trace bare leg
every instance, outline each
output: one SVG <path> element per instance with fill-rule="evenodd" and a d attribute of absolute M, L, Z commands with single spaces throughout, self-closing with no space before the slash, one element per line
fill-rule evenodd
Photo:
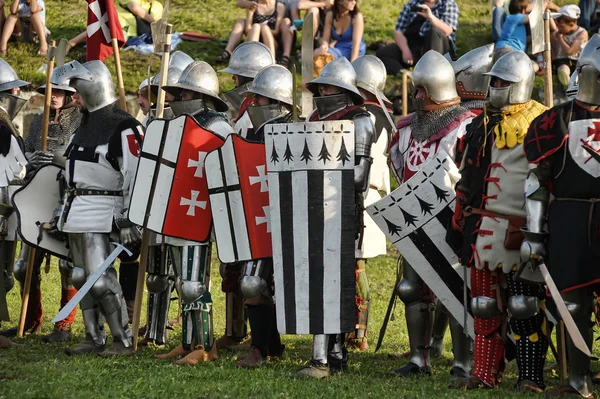
<path fill-rule="evenodd" d="M 0 36 L 3 29 L 4 23 L 6 19 L 5 17 L 4 8 L 4 0 L 0 0 Z"/>
<path fill-rule="evenodd" d="M 245 26 L 245 19 L 238 19 L 234 25 L 229 37 L 227 45 L 224 51 L 228 51 L 230 55 L 237 46 L 237 45 L 241 43 L 244 32 Z"/>
<path fill-rule="evenodd" d="M 313 36 L 314 38 L 317 34 L 319 26 L 319 15 L 320 9 L 316 7 L 311 7 L 313 8 L 310 8 L 306 11 L 305 20 L 308 15 L 312 13 L 313 17 Z"/>
<path fill-rule="evenodd" d="M 6 20 L 4 26 L 0 40 L 0 54 L 6 55 L 7 51 L 7 44 L 13 32 L 18 19 L 17 15 L 10 14 Z"/>
<path fill-rule="evenodd" d="M 259 41 L 260 37 L 261 29 L 261 25 L 259 24 L 253 24 L 250 30 L 247 34 L 246 42 L 256 41 Z"/>
<path fill-rule="evenodd" d="M 261 40 L 271 51 L 273 55 L 274 58 L 275 56 L 275 40 L 272 32 L 268 25 L 264 24 L 266 25 L 261 25 L 260 34 L 262 40 Z"/>
<path fill-rule="evenodd" d="M 83 31 L 83 32 L 79 34 L 72 39 L 68 41 L 67 48 L 67 52 L 68 52 L 74 47 L 78 45 L 82 44 L 86 42 L 87 35 L 87 31 Z"/>
<path fill-rule="evenodd" d="M 289 18 L 284 18 L 281 23 L 281 33 L 283 48 L 283 52 L 282 56 L 290 57 L 291 50 L 293 43 L 293 33 L 290 29 L 292 22 Z"/>
<path fill-rule="evenodd" d="M 39 13 L 32 13 L 30 19 L 31 23 L 31 27 L 35 30 L 39 38 L 40 44 L 40 49 L 38 54 L 42 55 L 46 55 L 48 51 L 48 46 L 46 38 L 46 29 L 44 24 Z"/>

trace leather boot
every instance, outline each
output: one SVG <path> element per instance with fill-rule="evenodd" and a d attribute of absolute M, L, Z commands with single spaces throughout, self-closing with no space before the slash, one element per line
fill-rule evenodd
<path fill-rule="evenodd" d="M 96 344 L 93 339 L 91 335 L 86 334 L 84 341 L 76 347 L 72 348 L 66 348 L 64 353 L 70 356 L 80 355 L 92 353 L 98 353 L 103 351 L 105 347 L 105 344 L 100 345 Z"/>

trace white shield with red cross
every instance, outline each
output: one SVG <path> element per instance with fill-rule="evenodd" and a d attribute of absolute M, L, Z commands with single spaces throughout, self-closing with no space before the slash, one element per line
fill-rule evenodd
<path fill-rule="evenodd" d="M 269 206 L 269 196 L 265 145 L 260 143 L 252 143 L 236 135 L 229 135 L 222 147 L 207 155 L 205 165 L 219 259 L 225 263 L 229 263 L 271 257 L 272 253 Z"/>
<path fill-rule="evenodd" d="M 569 135 L 568 145 L 570 154 L 579 167 L 595 178 L 600 177 L 600 163 L 598 160 L 600 157 L 600 119 L 587 119 L 570 122 L 568 127 Z"/>
<path fill-rule="evenodd" d="M 140 155 L 139 162 L 130 205 L 129 218 L 133 223 L 143 226 L 156 233 L 198 242 L 207 242 L 210 237 L 212 221 L 206 176 L 204 172 L 204 162 L 207 154 L 223 144 L 223 139 L 212 132 L 201 127 L 191 116 L 181 116 L 171 120 L 156 119 L 148 125 Z"/>

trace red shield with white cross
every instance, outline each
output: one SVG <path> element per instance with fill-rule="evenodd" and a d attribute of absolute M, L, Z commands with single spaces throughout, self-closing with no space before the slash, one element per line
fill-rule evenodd
<path fill-rule="evenodd" d="M 249 142 L 236 135 L 229 135 L 222 147 L 207 155 L 205 163 L 212 214 L 219 258 L 223 263 L 229 263 L 271 257 L 272 253 L 269 207 L 269 196 L 265 149 L 264 144 Z"/>
<path fill-rule="evenodd" d="M 587 119 L 570 122 L 568 127 L 569 135 L 568 143 L 570 155 L 579 167 L 595 178 L 600 177 L 600 162 L 597 160 L 600 159 L 600 119 Z"/>
<path fill-rule="evenodd" d="M 129 218 L 132 222 L 144 226 L 157 233 L 199 242 L 209 241 L 212 224 L 212 214 L 210 208 L 206 175 L 204 171 L 204 162 L 207 154 L 223 144 L 223 138 L 201 127 L 191 116 L 181 116 L 171 120 L 154 120 L 148 126 L 139 160 L 137 173 L 130 205 Z"/>

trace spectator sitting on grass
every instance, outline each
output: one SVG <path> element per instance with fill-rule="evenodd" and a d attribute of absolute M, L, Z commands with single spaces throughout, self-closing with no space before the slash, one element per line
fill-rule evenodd
<path fill-rule="evenodd" d="M 378 50 L 375 55 L 383 61 L 388 75 L 397 75 L 402 69 L 414 65 L 428 50 L 434 50 L 442 54 L 449 52 L 453 54 L 455 50 L 455 35 L 458 24 L 459 10 L 456 0 L 411 0 L 403 8 L 400 13 L 395 27 L 394 38 L 395 43 L 386 46 Z"/>
<path fill-rule="evenodd" d="M 306 11 L 305 16 L 305 20 L 308 15 L 312 13 L 313 19 L 313 37 L 316 37 L 318 33 L 322 31 L 325 23 L 325 18 L 326 14 L 334 5 L 334 0 L 326 0 L 322 1 L 310 0 L 299 0 L 297 6 L 298 10 L 302 10 Z"/>
<path fill-rule="evenodd" d="M 366 53 L 366 45 L 363 38 L 364 30 L 364 23 L 363 16 L 359 10 L 355 0 L 335 0 L 334 7 L 327 13 L 323 33 L 321 39 L 321 45 L 314 53 L 315 57 L 328 53 L 336 58 L 345 57 L 351 62 Z"/>
<path fill-rule="evenodd" d="M 288 18 L 284 18 L 286 11 L 284 5 L 274 0 L 258 0 L 256 11 L 248 8 L 245 23 L 245 30 L 247 37 L 247 41 L 259 41 L 266 45 L 271 51 L 275 58 L 276 52 L 276 38 L 280 36 L 283 44 L 283 53 L 279 63 L 288 68 L 290 61 L 290 55 L 293 37 L 293 32 L 290 31 L 291 22 Z M 281 23 L 286 20 L 285 24 Z"/>
<path fill-rule="evenodd" d="M 46 12 L 45 5 L 43 0 L 13 0 L 10 9 L 10 14 L 4 23 L 0 40 L 0 55 L 6 55 L 8 42 L 13 32 L 17 32 L 16 36 L 21 38 L 28 42 L 35 42 L 39 40 L 39 49 L 38 54 L 42 55 L 46 55 L 48 51 L 46 23 L 45 16 Z"/>
<path fill-rule="evenodd" d="M 580 10 L 577 5 L 572 4 L 561 7 L 559 13 L 551 13 L 555 21 L 551 38 L 553 48 L 556 49 L 556 56 L 553 58 L 552 65 L 556 72 L 558 80 L 565 91 L 570 81 L 571 72 L 575 69 L 580 54 L 588 39 L 588 32 L 582 27 L 578 26 L 578 19 L 580 16 Z"/>
<path fill-rule="evenodd" d="M 131 0 L 123 4 L 117 3 L 117 10 L 119 19 L 124 35 L 126 41 L 132 38 L 145 34 L 151 34 L 150 24 L 156 20 L 162 18 L 163 6 L 160 2 L 153 0 Z M 86 30 L 69 41 L 67 47 L 67 52 L 76 46 L 86 42 L 87 35 Z"/>

